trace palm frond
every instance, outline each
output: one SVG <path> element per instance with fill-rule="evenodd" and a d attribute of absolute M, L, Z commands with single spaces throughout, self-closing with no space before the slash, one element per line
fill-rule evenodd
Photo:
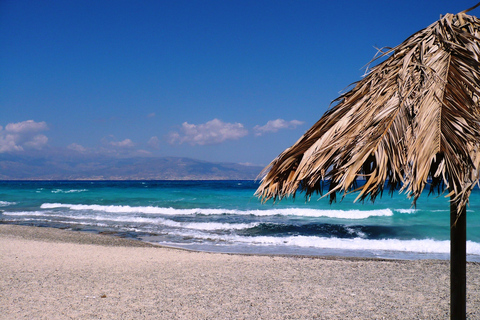
<path fill-rule="evenodd" d="M 465 205 L 472 188 L 479 178 L 480 152 L 480 21 L 475 17 L 460 13 L 456 15 L 448 14 L 435 23 L 411 36 L 398 46 L 382 54 L 386 59 L 371 69 L 369 73 L 350 90 L 335 100 L 336 104 L 293 145 L 282 153 L 261 172 L 264 176 L 256 193 L 263 201 L 293 196 L 300 190 L 309 198 L 313 193 L 322 191 L 321 182 L 325 180 L 330 181 L 330 188 L 327 194 L 334 200 L 337 193 L 345 194 L 353 189 L 358 178 L 367 180 L 359 189 L 358 200 L 375 199 L 387 185 L 392 190 L 400 186 L 415 202 L 427 185 L 433 188 L 443 184 L 446 190 L 455 195 L 455 199 L 461 207 Z"/>

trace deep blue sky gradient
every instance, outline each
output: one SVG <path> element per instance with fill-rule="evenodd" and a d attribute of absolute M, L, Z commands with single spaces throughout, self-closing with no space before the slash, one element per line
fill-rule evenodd
<path fill-rule="evenodd" d="M 0 148 L 7 143 L 7 125 L 31 120 L 35 123 L 45 122 L 44 129 L 38 129 L 28 137 L 18 130 L 15 142 L 18 146 L 23 143 L 22 150 L 10 151 L 5 147 L 1 153 L 53 152 L 74 153 L 109 153 L 113 156 L 143 155 L 164 156 L 185 156 L 212 161 L 224 161 L 264 165 L 297 140 L 327 109 L 330 103 L 349 84 L 361 78 L 365 66 L 376 53 L 375 47 L 395 46 L 412 34 L 436 21 L 441 14 L 458 12 L 473 6 L 475 1 L 450 1 L 234 1 L 45 1 L 1 0 L 0 6 Z M 242 124 L 244 132 L 240 137 L 202 143 L 171 141 L 171 133 L 183 136 L 182 124 L 186 122 L 197 127 L 207 123 L 217 118 L 225 125 Z M 258 135 L 254 128 L 276 119 L 300 121 L 304 124 Z M 29 148 L 28 142 L 37 134 L 47 137 L 48 141 Z M 153 137 L 158 137 L 156 149 L 147 143 Z M 73 143 L 78 147 L 76 151 L 69 150 Z M 480 8 L 470 13 L 480 15 Z"/>

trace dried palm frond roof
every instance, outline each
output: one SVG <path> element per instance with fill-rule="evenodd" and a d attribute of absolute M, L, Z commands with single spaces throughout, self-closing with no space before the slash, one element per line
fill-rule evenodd
<path fill-rule="evenodd" d="M 411 36 L 398 46 L 382 54 L 386 59 L 371 69 L 369 73 L 350 90 L 335 100 L 336 104 L 291 147 L 286 149 L 261 172 L 264 176 L 256 193 L 263 201 L 292 196 L 299 190 L 304 191 L 308 199 L 315 192 L 322 192 L 322 181 L 329 181 L 329 195 L 333 201 L 337 192 L 346 193 L 353 190 L 357 179 L 366 179 L 365 184 L 358 189 L 358 199 L 375 199 L 387 187 L 394 189 L 400 186 L 415 202 L 426 186 L 436 187 L 442 184 L 462 207 L 466 204 L 471 190 L 479 178 L 480 150 L 480 20 L 463 12 L 458 14 L 447 14 L 438 21 Z"/>

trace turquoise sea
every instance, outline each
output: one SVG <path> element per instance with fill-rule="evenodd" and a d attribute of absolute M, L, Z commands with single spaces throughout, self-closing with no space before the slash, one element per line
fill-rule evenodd
<path fill-rule="evenodd" d="M 300 193 L 295 200 L 285 200 L 263 204 L 253 195 L 259 183 L 252 181 L 20 181 L 2 181 L 0 185 L 0 223 L 59 228 L 80 231 L 111 234 L 165 245 L 205 251 L 260 254 L 267 253 L 294 255 L 326 255 L 407 259 L 449 259 L 449 202 L 442 196 L 422 195 L 414 209 L 404 194 L 385 195 L 374 203 L 353 203 L 355 195 L 348 196 L 343 201 L 331 204 L 326 198 L 312 199 L 307 203 Z M 467 249 L 469 261 L 480 261 L 480 191 L 477 187 L 472 193 L 467 211 Z"/>

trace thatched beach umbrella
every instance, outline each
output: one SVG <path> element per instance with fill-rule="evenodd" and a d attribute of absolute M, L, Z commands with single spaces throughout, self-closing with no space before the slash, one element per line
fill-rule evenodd
<path fill-rule="evenodd" d="M 264 171 L 264 176 L 256 194 L 264 200 L 294 196 L 298 190 L 305 192 L 307 199 L 314 193 L 321 193 L 323 180 L 330 186 L 327 194 L 334 201 L 337 193 L 345 194 L 351 191 L 359 191 L 357 199 L 369 199 L 373 200 L 387 188 L 393 191 L 398 187 L 416 202 L 426 186 L 432 190 L 445 191 L 450 198 L 451 222 L 451 311 L 452 319 L 466 318 L 466 206 L 472 189 L 479 180 L 480 149 L 480 20 L 465 13 L 477 6 L 457 14 L 447 14 L 438 21 L 411 36 L 398 46 L 382 54 L 386 59 L 371 69 L 369 73 L 350 90 L 335 100 L 336 104 L 293 145 L 278 156 Z M 355 187 L 357 179 L 366 179 L 363 186 Z"/>

